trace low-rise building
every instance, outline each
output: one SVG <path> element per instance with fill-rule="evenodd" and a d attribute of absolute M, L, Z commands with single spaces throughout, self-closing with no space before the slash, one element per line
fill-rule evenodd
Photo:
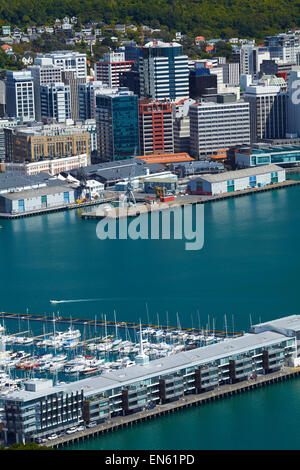
<path fill-rule="evenodd" d="M 235 154 L 235 163 L 238 168 L 248 168 L 261 165 L 274 164 L 286 165 L 288 166 L 300 164 L 300 138 L 299 141 L 297 144 L 284 144 L 280 145 L 264 144 L 258 144 L 252 147 L 241 147 Z"/>
<path fill-rule="evenodd" d="M 207 174 L 191 180 L 188 184 L 188 191 L 190 194 L 207 195 L 213 195 L 222 194 L 230 192 L 242 190 L 250 188 L 261 187 L 273 183 L 283 182 L 286 178 L 284 169 L 276 165 L 264 165 L 264 166 L 247 169 L 232 171 L 216 174 Z"/>

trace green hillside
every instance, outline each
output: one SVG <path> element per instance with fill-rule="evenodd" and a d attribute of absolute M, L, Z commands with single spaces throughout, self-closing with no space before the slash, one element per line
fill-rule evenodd
<path fill-rule="evenodd" d="M 56 18 L 62 18 L 66 16 L 77 16 L 82 23 L 92 19 L 99 19 L 108 24 L 131 22 L 138 24 L 155 24 L 166 25 L 172 31 L 180 31 L 187 33 L 204 35 L 208 38 L 219 36 L 224 38 L 233 36 L 262 38 L 266 35 L 298 26 L 300 17 L 300 2 L 296 0 L 0 0 L 0 24 L 11 24 L 21 26 L 36 24 L 40 25 L 53 23 Z"/>

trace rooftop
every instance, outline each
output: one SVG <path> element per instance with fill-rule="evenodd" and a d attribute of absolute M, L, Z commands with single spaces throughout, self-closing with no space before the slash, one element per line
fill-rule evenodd
<path fill-rule="evenodd" d="M 264 165 L 257 167 L 253 167 L 240 170 L 232 171 L 225 172 L 216 174 L 205 174 L 198 177 L 200 178 L 213 183 L 218 182 L 222 182 L 227 180 L 234 179 L 263 174 L 271 172 L 282 171 L 282 168 L 273 164 L 268 165 Z"/>
<path fill-rule="evenodd" d="M 60 180 L 56 180 L 56 184 L 52 186 L 46 186 L 34 189 L 26 189 L 22 191 L 12 192 L 7 193 L 3 195 L 6 199 L 15 200 L 30 198 L 38 197 L 65 192 L 76 188 L 73 184 L 65 184 Z"/>

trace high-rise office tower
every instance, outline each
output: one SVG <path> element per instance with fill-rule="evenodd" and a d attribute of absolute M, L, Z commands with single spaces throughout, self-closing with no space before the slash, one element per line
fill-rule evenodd
<path fill-rule="evenodd" d="M 189 110 L 190 118 L 190 143 L 191 153 L 193 156 L 201 159 L 211 155 L 220 150 L 226 151 L 231 147 L 244 144 L 250 144 L 250 128 L 249 103 L 242 101 L 235 101 L 235 98 L 220 95 L 217 103 L 211 102 L 199 102 L 191 105 Z"/>
<path fill-rule="evenodd" d="M 81 77 L 82 78 L 77 77 L 76 72 L 74 71 L 68 70 L 70 71 L 62 71 L 62 81 L 67 85 L 70 87 L 71 110 L 71 119 L 75 120 L 79 119 L 79 103 L 78 88 L 80 84 L 85 84 L 86 80 L 85 78 Z"/>
<path fill-rule="evenodd" d="M 6 103 L 7 115 L 10 117 L 14 117 L 19 118 L 25 122 L 35 120 L 34 91 L 34 85 L 32 76 L 30 71 L 24 70 L 20 71 L 7 71 L 6 78 Z"/>
<path fill-rule="evenodd" d="M 114 90 L 108 86 L 109 85 L 105 85 L 100 81 L 96 81 L 92 80 L 86 84 L 79 84 L 78 88 L 79 110 L 79 119 L 83 120 L 90 119 L 94 119 L 96 115 L 96 95 L 99 93 L 103 93 L 105 94 L 112 91 Z M 117 88 L 113 89 L 117 92 Z"/>
<path fill-rule="evenodd" d="M 173 121 L 173 103 L 166 101 L 162 102 L 157 100 L 152 102 L 151 100 L 143 99 L 139 103 L 139 118 L 140 140 L 140 150 L 142 155 L 153 154 L 174 153 Z"/>
<path fill-rule="evenodd" d="M 35 117 L 36 121 L 41 121 L 41 112 L 40 91 L 40 87 L 48 85 L 52 83 L 57 83 L 62 81 L 62 70 L 60 67 L 53 65 L 52 60 L 44 57 L 40 57 L 35 59 L 34 65 L 30 66 L 27 68 L 31 73 L 33 78 L 34 84 L 35 108 Z"/>
<path fill-rule="evenodd" d="M 139 137 L 138 114 L 138 100 L 137 96 L 127 89 L 121 88 L 117 91 L 106 94 L 98 94 L 96 97 L 96 113 L 97 135 L 97 147 L 98 157 L 100 161 L 106 161 L 126 159 L 139 154 Z"/>
<path fill-rule="evenodd" d="M 249 85 L 246 89 L 244 96 L 244 100 L 250 104 L 251 139 L 251 143 L 261 139 L 268 139 L 285 138 L 286 132 L 287 106 L 287 93 L 282 91 L 282 87 L 279 85 L 274 85 L 270 86 L 266 85 Z"/>
<path fill-rule="evenodd" d="M 142 49 L 142 57 L 139 63 L 140 79 L 140 96 L 146 98 L 153 100 L 163 100 L 166 98 L 172 100 L 178 100 L 189 97 L 189 76 L 188 57 L 183 54 L 183 46 L 175 42 L 169 43 L 165 43 L 161 41 L 153 41 L 146 44 Z"/>
<path fill-rule="evenodd" d="M 54 84 L 43 86 L 41 88 L 41 113 L 42 119 L 52 118 L 56 120 L 56 122 L 61 123 L 66 122 L 66 120 L 71 118 L 71 104 L 70 87 L 62 83 L 52 83 Z"/>

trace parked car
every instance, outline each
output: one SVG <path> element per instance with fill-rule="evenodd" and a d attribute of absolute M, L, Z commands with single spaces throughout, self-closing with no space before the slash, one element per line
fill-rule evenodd
<path fill-rule="evenodd" d="M 58 438 L 59 436 L 56 434 L 51 434 L 53 435 L 48 436 L 48 440 L 54 440 Z"/>
<path fill-rule="evenodd" d="M 87 427 L 90 428 L 97 426 L 97 423 L 96 422 L 92 422 L 88 424 Z"/>
<path fill-rule="evenodd" d="M 77 432 L 78 428 L 76 427 L 71 427 L 73 428 L 69 428 L 66 432 L 67 434 L 71 434 Z"/>

